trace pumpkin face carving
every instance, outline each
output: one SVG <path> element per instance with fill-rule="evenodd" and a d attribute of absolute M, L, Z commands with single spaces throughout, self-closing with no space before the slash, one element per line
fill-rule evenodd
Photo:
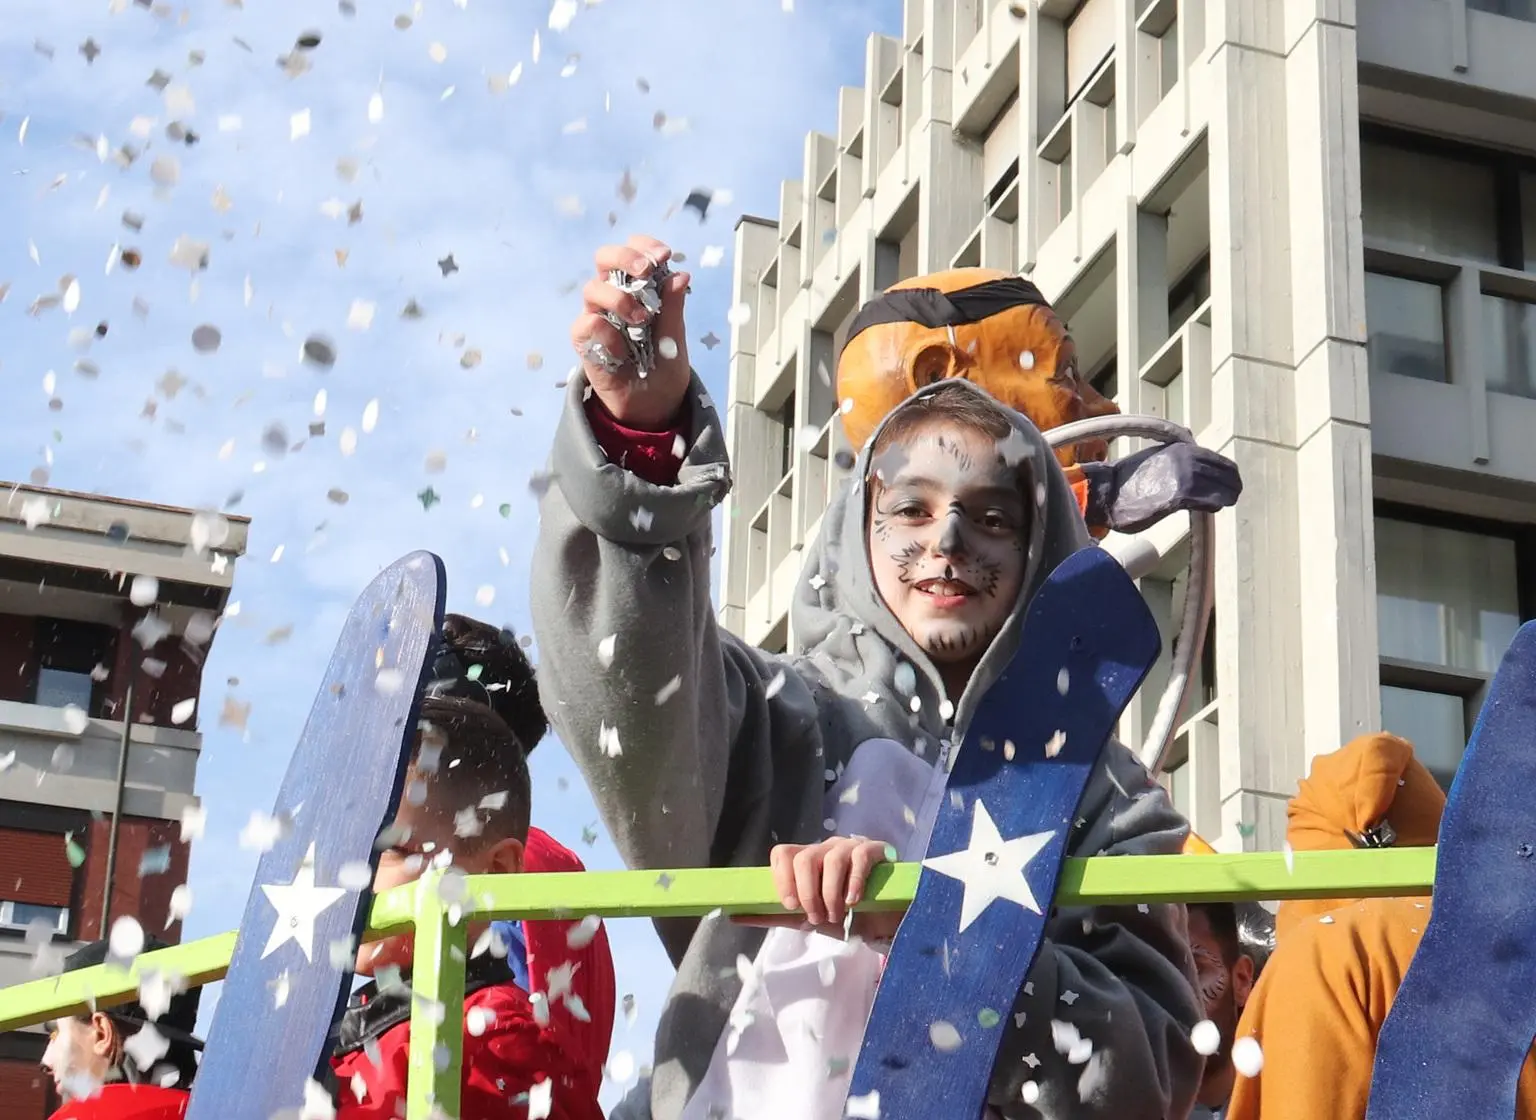
<path fill-rule="evenodd" d="M 1075 420 L 1117 413 L 1119 409 L 1079 375 L 1075 347 L 1060 319 L 1031 283 L 997 270 L 962 268 L 904 280 L 868 302 L 855 318 L 837 365 L 837 397 L 843 404 L 843 426 L 852 447 L 860 448 L 891 409 L 922 387 L 947 378 L 964 378 L 987 390 L 995 399 L 1019 412 L 1044 431 Z M 1107 455 L 1107 443 L 1095 441 L 1058 450 L 1057 457 L 1064 469 L 1084 461 L 1102 461 Z"/>

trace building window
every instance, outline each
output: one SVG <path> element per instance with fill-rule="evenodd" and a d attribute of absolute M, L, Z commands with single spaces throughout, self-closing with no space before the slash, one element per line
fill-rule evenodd
<path fill-rule="evenodd" d="M 1362 214 L 1365 238 L 1431 256 L 1467 259 L 1493 265 L 1500 265 L 1499 218 L 1499 189 L 1495 166 L 1485 160 L 1455 158 L 1410 147 L 1411 141 L 1383 142 L 1366 137 L 1361 144 Z"/>
<path fill-rule="evenodd" d="M 1486 385 L 1489 390 L 1536 399 L 1536 305 L 1506 297 L 1485 293 L 1483 299 L 1485 325 L 1484 346 Z"/>
<path fill-rule="evenodd" d="M 38 669 L 33 688 L 32 703 L 51 707 L 78 706 L 92 717 L 102 717 L 106 694 L 107 669 L 114 661 L 118 632 L 103 625 L 63 619 L 38 618 L 36 632 L 36 648 Z"/>
<path fill-rule="evenodd" d="M 1528 22 L 1536 22 L 1536 0 L 1467 0 L 1467 9 L 1503 16 Z"/>
<path fill-rule="evenodd" d="M 1444 321 L 1444 289 L 1435 283 L 1368 271 L 1365 278 L 1368 335 L 1367 350 L 1369 371 L 1373 374 L 1390 373 L 1431 381 L 1449 382 Z"/>
<path fill-rule="evenodd" d="M 1169 307 L 1169 325 L 1170 335 L 1174 333 L 1211 297 L 1210 257 L 1208 252 L 1196 262 L 1170 290 L 1168 299 Z"/>
<path fill-rule="evenodd" d="M 57 934 L 67 934 L 69 929 L 69 912 L 68 907 L 41 905 L 11 900 L 0 900 L 0 928 L 25 930 L 35 925 L 41 925 Z"/>
<path fill-rule="evenodd" d="M 93 682 L 90 674 L 47 667 L 39 668 L 34 702 L 39 706 L 60 708 L 72 706 L 87 712 L 91 711 L 92 703 Z"/>
<path fill-rule="evenodd" d="M 782 429 L 780 464 L 780 478 L 789 474 L 794 462 L 794 455 L 797 436 L 796 421 L 796 397 L 792 392 L 778 413 L 776 418 Z"/>
<path fill-rule="evenodd" d="M 1536 303 L 1526 282 L 1494 269 L 1536 274 L 1536 160 L 1368 124 L 1361 130 L 1362 216 L 1367 246 L 1366 288 L 1369 366 L 1372 373 L 1390 372 L 1440 382 L 1452 381 L 1446 350 L 1457 342 L 1446 337 L 1445 284 L 1464 284 L 1481 290 L 1481 319 L 1465 329 L 1481 332 L 1481 371 L 1488 391 L 1536 399 Z M 1490 4 L 1485 10 L 1508 7 L 1507 15 L 1536 7 L 1536 0 L 1524 0 L 1518 5 Z"/>
<path fill-rule="evenodd" d="M 1525 616 L 1522 572 L 1529 560 L 1528 531 L 1520 528 L 1483 524 L 1388 507 L 1375 520 L 1378 597 L 1382 728 L 1413 741 L 1416 754 L 1443 784 L 1448 784 L 1458 764 L 1490 680 Z"/>

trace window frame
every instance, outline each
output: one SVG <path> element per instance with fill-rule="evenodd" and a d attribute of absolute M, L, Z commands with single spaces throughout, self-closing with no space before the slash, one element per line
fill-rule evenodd
<path fill-rule="evenodd" d="M 60 912 L 52 932 L 55 937 L 67 937 L 71 929 L 73 915 L 70 907 L 44 906 L 39 904 L 21 903 L 16 900 L 0 898 L 0 932 L 15 933 L 28 931 L 28 923 L 17 921 L 14 916 L 14 907 L 18 905 L 32 906 L 38 909 L 51 909 Z"/>
<path fill-rule="evenodd" d="M 1377 500 L 1373 507 L 1373 521 L 1388 520 L 1510 541 L 1515 548 L 1516 607 L 1521 625 L 1536 618 L 1536 524 L 1500 521 L 1396 502 Z M 1462 702 L 1465 738 L 1469 738 L 1493 674 L 1386 657 L 1378 653 L 1378 680 L 1379 686 L 1460 698 Z"/>
<path fill-rule="evenodd" d="M 1536 173 L 1536 157 L 1519 154 L 1370 121 L 1362 121 L 1360 128 L 1360 146 L 1378 145 L 1413 154 L 1427 155 L 1490 169 L 1494 174 L 1496 251 L 1498 267 L 1522 271 L 1536 271 L 1536 260 L 1526 263 L 1524 248 L 1524 218 L 1520 188 L 1520 173 Z M 1362 196 L 1362 211 L 1368 207 L 1370 201 Z"/>

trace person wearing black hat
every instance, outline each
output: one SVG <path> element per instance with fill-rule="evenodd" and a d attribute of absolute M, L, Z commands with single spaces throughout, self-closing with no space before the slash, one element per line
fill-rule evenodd
<path fill-rule="evenodd" d="M 200 990 L 176 991 L 174 985 L 158 985 L 152 997 L 149 987 L 141 987 L 140 1000 L 87 1014 L 55 1020 L 42 1061 L 65 1105 L 50 1120 L 178 1120 L 184 1114 L 203 1043 L 195 1037 Z M 107 941 L 95 941 L 65 958 L 64 972 L 105 964 L 111 956 Z M 168 947 L 164 942 L 146 938 L 145 952 Z"/>

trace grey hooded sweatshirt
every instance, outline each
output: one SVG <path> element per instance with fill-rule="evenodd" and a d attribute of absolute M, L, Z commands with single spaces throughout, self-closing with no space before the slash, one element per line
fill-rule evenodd
<path fill-rule="evenodd" d="M 1068 554 L 1091 544 L 1070 487 L 1041 436 L 1023 416 L 1012 414 L 1020 457 L 1037 497 L 1027 571 L 1019 601 L 945 722 L 944 689 L 935 668 L 884 605 L 873 583 L 866 544 L 866 487 L 852 480 L 832 503 L 807 558 L 793 612 L 803 650 L 777 657 L 750 646 L 718 627 L 710 596 L 711 512 L 731 486 L 725 441 L 718 416 L 700 380 L 692 381 L 684 427 L 686 450 L 675 486 L 653 486 L 605 458 L 584 415 L 585 379 L 577 375 L 556 433 L 533 567 L 532 597 L 542 699 L 558 734 L 578 764 L 618 850 L 630 867 L 762 866 L 776 843 L 812 843 L 826 838 L 824 792 L 860 743 L 892 738 L 934 764 L 963 736 L 978 702 L 1015 653 L 1023 609 L 1043 580 Z M 989 1099 L 1006 1120 L 1041 1117 L 1158 1120 L 1188 1116 L 1203 1067 L 1188 1035 L 1199 1018 L 1183 906 L 1053 909 L 1044 944 L 1005 1028 Z M 675 1120 L 703 1078 L 741 988 L 737 957 L 754 958 L 765 933 L 718 918 L 656 922 L 678 972 L 657 1033 L 653 1076 L 615 1114 Z M 1068 854 L 1171 854 L 1180 851 L 1188 826 L 1128 749 L 1112 741 L 1086 787 Z M 1057 1047 L 1074 1030 L 1093 1044 L 1093 1059 L 1074 1065 Z M 1029 1080 L 1040 1090 L 1032 1107 L 1020 1095 Z M 868 477 L 868 446 L 852 478 Z"/>

